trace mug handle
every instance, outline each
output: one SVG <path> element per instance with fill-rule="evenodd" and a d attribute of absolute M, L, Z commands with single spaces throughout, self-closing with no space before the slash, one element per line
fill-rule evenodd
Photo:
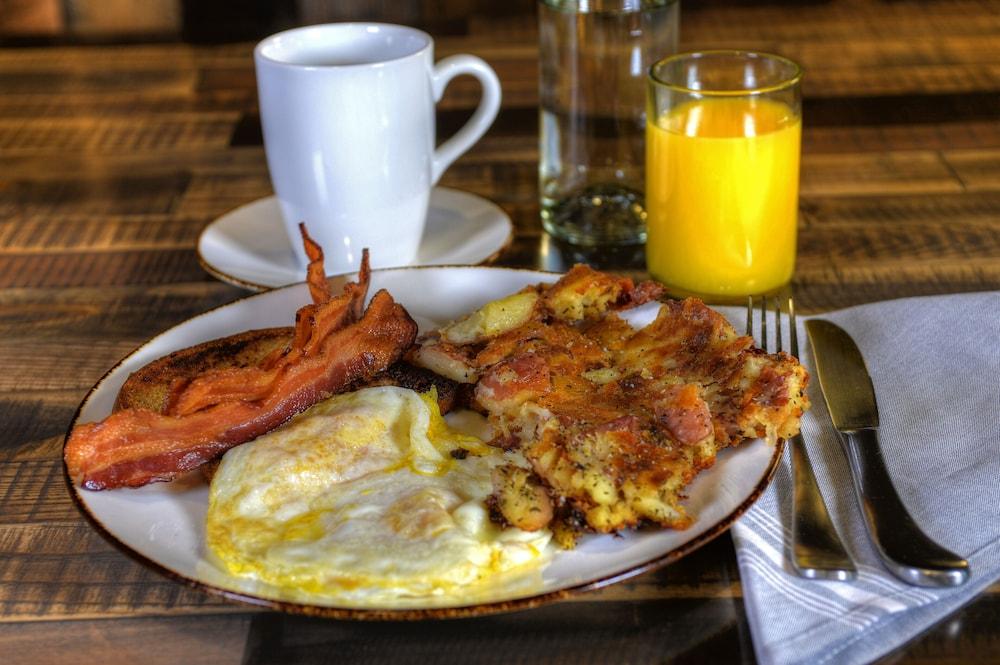
<path fill-rule="evenodd" d="M 479 80 L 483 93 L 479 105 L 472 116 L 463 127 L 435 150 L 432 160 L 431 170 L 432 184 L 436 184 L 445 170 L 462 154 L 481 138 L 496 118 L 501 102 L 501 86 L 495 71 L 481 58 L 470 55 L 454 55 L 443 59 L 435 65 L 432 80 L 432 86 L 435 102 L 440 101 L 446 87 L 454 77 L 465 74 L 473 76 Z"/>

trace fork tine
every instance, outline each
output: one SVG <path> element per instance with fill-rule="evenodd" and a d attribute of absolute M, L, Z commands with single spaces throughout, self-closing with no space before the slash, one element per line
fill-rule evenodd
<path fill-rule="evenodd" d="M 753 296 L 747 296 L 746 333 L 745 331 L 746 336 L 753 337 L 754 333 L 753 318 Z"/>
<path fill-rule="evenodd" d="M 779 352 L 783 351 L 782 321 L 781 314 L 781 298 L 776 296 L 774 299 L 774 306 L 775 330 L 776 347 L 775 351 Z"/>
<path fill-rule="evenodd" d="M 790 329 L 790 351 L 793 356 L 798 359 L 799 357 L 799 349 L 797 337 L 797 327 L 795 315 L 794 302 L 793 298 L 789 296 L 788 301 L 788 305 Z"/>
<path fill-rule="evenodd" d="M 770 353 L 768 338 L 767 323 L 767 296 L 762 296 L 760 305 L 761 333 L 760 347 L 766 352 Z"/>

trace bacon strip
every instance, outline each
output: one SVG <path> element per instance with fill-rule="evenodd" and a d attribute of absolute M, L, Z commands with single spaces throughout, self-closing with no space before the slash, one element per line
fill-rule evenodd
<path fill-rule="evenodd" d="M 309 260 L 306 283 L 309 287 L 311 296 L 315 304 L 321 304 L 327 302 L 332 297 L 326 277 L 323 261 L 324 257 L 322 249 L 309 235 L 304 223 L 299 223 L 299 229 L 303 240 L 304 250 Z M 362 264 L 367 265 L 367 249 L 365 249 Z M 367 276 L 365 276 L 362 281 L 367 289 Z"/>
<path fill-rule="evenodd" d="M 358 320 L 361 316 L 370 278 L 367 250 L 362 259 L 361 282 L 348 284 L 341 296 L 331 300 L 321 264 L 318 276 L 311 268 L 323 259 L 321 253 L 310 263 L 309 280 L 322 280 L 324 288 L 309 284 L 313 298 L 327 298 L 301 308 L 296 314 L 296 331 L 290 348 L 264 360 L 259 367 L 222 369 L 207 372 L 189 382 L 186 386 L 175 386 L 166 410 L 167 415 L 184 416 L 226 401 L 259 401 L 273 391 L 275 383 L 285 371 L 303 358 L 315 355 L 329 335 Z M 310 240 L 304 235 L 307 245 Z"/>
<path fill-rule="evenodd" d="M 309 273 L 310 291 L 316 302 L 298 310 L 296 338 L 288 351 L 254 367 L 210 372 L 179 388 L 164 415 L 145 409 L 123 409 L 101 422 L 76 425 L 68 438 L 64 454 L 69 474 L 75 483 L 90 490 L 141 486 L 151 482 L 171 480 L 219 456 L 225 451 L 277 427 L 302 410 L 356 383 L 367 381 L 396 362 L 415 339 L 417 327 L 404 308 L 384 290 L 376 293 L 366 311 L 363 307 L 370 275 L 365 251 L 358 283 L 347 284 L 342 295 L 331 299 L 326 283 L 321 254 L 309 249 L 310 240 L 303 227 L 303 238 L 311 260 Z"/>

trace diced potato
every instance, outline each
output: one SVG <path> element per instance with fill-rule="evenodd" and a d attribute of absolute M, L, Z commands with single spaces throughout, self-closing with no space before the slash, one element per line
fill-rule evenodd
<path fill-rule="evenodd" d="M 547 492 L 538 479 L 531 471 L 511 464 L 494 467 L 492 478 L 494 490 L 493 497 L 494 505 L 508 523 L 525 531 L 535 531 L 545 527 L 552 521 L 553 507 Z"/>
<path fill-rule="evenodd" d="M 553 286 L 545 295 L 546 305 L 558 319 L 568 322 L 576 322 L 586 319 L 595 319 L 600 317 L 613 307 L 625 288 L 631 283 L 626 279 L 594 271 L 584 266 L 576 266 Z"/>
<path fill-rule="evenodd" d="M 475 343 L 489 339 L 520 326 L 529 320 L 532 315 L 539 296 L 534 292 L 514 293 L 504 298 L 488 303 L 468 316 L 441 329 L 441 338 L 452 344 L 461 345 Z"/>
<path fill-rule="evenodd" d="M 413 362 L 419 366 L 432 371 L 439 375 L 460 383 L 475 383 L 478 378 L 476 370 L 461 356 L 438 344 L 428 344 L 417 348 L 413 354 Z"/>

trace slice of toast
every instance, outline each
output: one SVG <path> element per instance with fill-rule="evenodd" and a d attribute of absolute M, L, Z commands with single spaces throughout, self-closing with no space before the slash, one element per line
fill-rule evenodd
<path fill-rule="evenodd" d="M 255 365 L 276 349 L 290 344 L 294 331 L 293 327 L 281 327 L 248 331 L 227 337 L 203 343 L 174 352 L 148 364 L 129 376 L 119 393 L 114 407 L 115 411 L 127 408 L 144 408 L 160 413 L 165 409 L 171 387 L 176 379 L 191 379 L 210 369 L 246 367 Z"/>

